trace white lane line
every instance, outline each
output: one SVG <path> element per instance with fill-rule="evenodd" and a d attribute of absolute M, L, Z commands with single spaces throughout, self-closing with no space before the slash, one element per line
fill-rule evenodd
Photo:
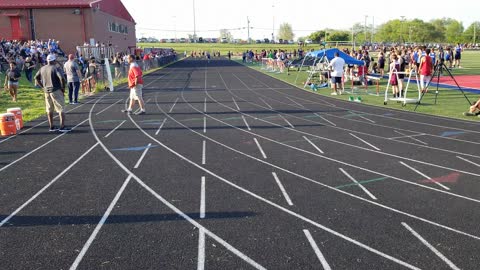
<path fill-rule="evenodd" d="M 31 155 L 44 147 L 54 141 L 69 133 L 67 132 L 68 133 L 63 133 L 57 136 L 43 144 L 14 161 L 13 161 L 10 163 L 1 168 L 0 167 L 0 172 L 1 172 L 12 166 L 17 163 Z M 86 122 L 90 120 L 88 119 L 86 119 L 75 126 L 71 129 L 72 131 L 76 128 L 80 126 Z"/>
<path fill-rule="evenodd" d="M 302 137 L 308 142 L 318 151 L 322 154 L 324 154 L 324 152 L 316 145 L 310 140 L 305 136 Z"/>
<path fill-rule="evenodd" d="M 290 198 L 283 185 L 279 179 L 276 173 L 274 172 L 272 172 L 272 174 L 282 193 L 285 199 L 290 206 L 293 206 L 293 204 Z"/>
<path fill-rule="evenodd" d="M 280 118 L 282 118 L 291 128 L 295 128 L 287 119 L 280 114 L 278 114 Z"/>
<path fill-rule="evenodd" d="M 71 169 L 78 163 L 96 147 L 100 143 L 96 143 L 76 160 L 73 162 L 65 169 L 58 175 L 29 199 L 23 204 L 19 207 L 7 217 L 0 222 L 0 227 L 1 227 L 6 223 L 13 217 L 16 215 L 38 197 L 47 189 L 57 181 Z"/>
<path fill-rule="evenodd" d="M 400 223 L 411 233 L 418 239 L 433 252 L 434 252 L 436 256 L 437 256 L 443 261 L 452 269 L 456 270 L 460 270 L 460 268 L 458 267 L 451 261 L 447 258 L 439 251 L 426 240 L 414 230 L 407 224 L 404 222 Z"/>
<path fill-rule="evenodd" d="M 200 212 L 200 218 L 203 219 L 205 218 L 206 214 L 205 215 L 206 206 L 205 187 L 206 185 L 205 176 L 202 176 L 201 179 L 201 195 Z"/>
<path fill-rule="evenodd" d="M 104 112 L 115 105 L 121 101 L 123 100 L 121 99 L 119 100 L 118 100 L 114 103 L 104 109 L 97 113 L 95 114 L 98 115 Z"/>
<path fill-rule="evenodd" d="M 126 120 L 123 121 L 111 131 L 106 135 L 105 134 L 104 138 L 107 138 L 112 134 L 126 122 Z"/>
<path fill-rule="evenodd" d="M 262 155 L 264 159 L 267 159 L 267 157 L 264 151 L 263 150 L 263 149 L 256 138 L 253 138 Z"/>
<path fill-rule="evenodd" d="M 273 107 L 264 100 L 265 99 L 259 98 L 264 104 L 266 104 L 269 109 L 273 109 Z"/>
<path fill-rule="evenodd" d="M 244 116 L 245 115 L 241 115 L 242 118 L 248 130 L 251 131 L 251 129 L 247 121 Z"/>
<path fill-rule="evenodd" d="M 378 151 L 382 151 L 379 148 L 371 144 L 355 135 L 351 133 L 348 133 L 352 136 L 366 144 L 374 149 Z"/>
<path fill-rule="evenodd" d="M 167 116 L 173 121 L 184 127 L 191 132 L 231 151 L 256 161 L 304 180 L 321 186 L 349 197 L 351 197 L 386 210 L 418 220 L 423 222 L 476 240 L 480 240 L 480 237 L 433 221 L 377 202 L 344 191 L 317 181 L 313 179 L 294 172 L 238 150 L 222 143 L 198 132 L 190 128 L 171 116 Z M 480 200 L 460 195 L 423 185 L 390 175 L 358 166 L 299 148 L 288 145 L 259 135 L 262 138 L 268 141 L 317 157 L 353 168 L 379 175 L 412 185 L 424 188 L 428 190 L 438 192 L 459 198 L 475 202 L 480 204 Z M 161 146 L 194 166 L 204 171 L 222 181 L 255 197 L 271 205 L 275 203 L 262 199 L 257 195 L 230 182 L 226 179 L 204 168 L 164 145 L 152 137 L 137 124 L 133 123 L 148 137 L 157 142 Z M 235 129 L 246 132 L 254 136 L 259 134 L 249 132 L 211 116 L 207 116 L 211 118 Z M 294 212 L 275 204 L 276 207 L 295 216 L 300 216 Z M 162 113 L 166 114 L 158 104 L 157 107 Z M 468 174 L 469 173 L 461 171 L 459 172 Z M 419 269 L 415 267 L 413 269 Z"/>
<path fill-rule="evenodd" d="M 135 169 L 139 168 L 139 167 L 141 163 L 145 157 L 148 151 L 151 147 L 152 143 L 149 143 L 145 150 L 144 151 L 134 167 Z"/>
<path fill-rule="evenodd" d="M 169 111 L 170 114 L 173 110 L 179 99 L 180 98 L 177 98 L 172 106 Z"/>
<path fill-rule="evenodd" d="M 206 163 L 206 142 L 207 141 L 203 140 L 202 149 L 202 165 L 205 165 Z"/>
<path fill-rule="evenodd" d="M 429 144 L 413 137 L 415 135 L 409 136 L 411 135 L 407 135 L 396 130 L 393 131 L 398 134 L 405 136 L 402 138 L 408 138 L 417 142 L 421 143 L 425 145 L 427 145 Z M 417 136 L 419 135 L 417 134 L 416 134 Z"/>
<path fill-rule="evenodd" d="M 298 105 L 303 108 L 305 108 L 305 106 L 288 97 L 285 97 L 294 103 Z"/>
<path fill-rule="evenodd" d="M 420 134 L 409 135 L 394 137 L 387 138 L 390 140 L 400 139 L 405 138 L 410 138 L 424 136 L 428 134 L 425 133 L 418 133 Z M 397 130 L 396 132 L 400 134 Z"/>
<path fill-rule="evenodd" d="M 203 133 L 206 133 L 207 129 L 207 121 L 206 116 L 204 116 L 203 125 Z"/>
<path fill-rule="evenodd" d="M 376 123 L 376 122 L 361 115 L 354 112 L 350 111 L 350 113 L 357 117 L 359 117 L 372 123 Z"/>
<path fill-rule="evenodd" d="M 430 180 L 435 184 L 436 184 L 446 190 L 450 190 L 450 188 L 438 182 L 432 180 L 433 179 L 432 178 L 423 173 L 411 166 L 401 161 L 400 160 L 400 164 L 401 164 L 406 167 L 420 175 L 426 179 Z"/>
<path fill-rule="evenodd" d="M 83 258 L 103 226 L 108 218 L 111 212 L 120 198 L 126 187 L 132 178 L 134 176 L 130 175 L 129 175 L 117 193 L 104 214 L 94 230 L 73 263 L 70 268 L 70 270 L 74 270 L 77 269 Z"/>
<path fill-rule="evenodd" d="M 322 265 L 324 270 L 331 270 L 331 268 L 316 243 L 309 231 L 310 230 L 304 229 L 303 231 L 313 249 L 315 253 L 320 261 Z"/>
<path fill-rule="evenodd" d="M 232 99 L 238 111 L 240 111 L 239 105 L 238 105 L 236 101 L 232 96 Z"/>
<path fill-rule="evenodd" d="M 166 117 L 162 122 L 158 130 L 156 131 L 155 135 L 158 135 L 163 127 L 167 119 Z"/>
<path fill-rule="evenodd" d="M 372 199 L 377 200 L 377 198 L 368 190 L 361 184 L 349 174 L 342 168 L 339 168 L 340 171 L 352 181 L 362 189 L 366 194 L 372 198 Z"/>
<path fill-rule="evenodd" d="M 204 103 L 204 113 L 207 113 L 207 98 L 205 98 Z"/>
<path fill-rule="evenodd" d="M 161 202 L 173 211 L 186 220 L 195 227 L 204 229 L 206 235 L 207 235 L 216 241 L 228 250 L 258 270 L 266 270 L 266 268 L 259 264 L 236 248 L 214 233 L 210 231 L 183 212 L 172 204 L 166 199 L 157 193 L 137 176 L 130 171 L 122 162 L 118 160 L 99 138 L 93 126 L 92 115 L 93 106 L 90 112 L 89 117 L 90 129 L 96 141 L 100 143 L 100 145 L 107 155 L 123 170 L 133 177 L 139 185 L 140 185 Z M 178 153 L 164 144 L 160 143 L 161 146 L 175 155 L 193 165 L 218 178 L 218 176 L 209 171 Z M 143 133 L 154 141 L 159 143 L 159 141 L 145 131 L 135 122 L 131 116 L 129 116 L 130 119 L 135 126 Z"/>
<path fill-rule="evenodd" d="M 336 126 L 336 124 L 325 118 L 317 113 L 315 113 L 313 114 L 327 122 L 333 126 Z"/>
<path fill-rule="evenodd" d="M 198 253 L 198 257 L 197 270 L 204 270 L 205 268 L 205 231 L 203 228 L 199 228 L 199 236 Z"/>
<path fill-rule="evenodd" d="M 480 164 L 474 162 L 459 156 L 456 157 L 464 161 L 474 165 L 478 167 L 480 167 Z"/>

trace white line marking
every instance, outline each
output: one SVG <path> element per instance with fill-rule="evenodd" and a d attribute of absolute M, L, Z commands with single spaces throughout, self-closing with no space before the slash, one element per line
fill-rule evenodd
<path fill-rule="evenodd" d="M 426 145 L 427 145 L 429 144 L 418 139 L 414 138 L 415 135 L 407 135 L 396 130 L 393 131 L 396 132 L 396 133 L 404 136 L 403 138 L 408 138 L 423 144 Z M 415 136 L 419 136 L 419 134 L 415 134 L 417 135 Z"/>
<path fill-rule="evenodd" d="M 205 232 L 203 228 L 199 228 L 199 235 L 198 254 L 198 259 L 197 270 L 204 270 L 205 268 Z"/>
<path fill-rule="evenodd" d="M 267 270 L 265 268 L 240 251 L 218 236 L 194 220 L 157 193 L 142 181 L 139 177 L 134 174 L 121 162 L 117 159 L 99 138 L 94 128 L 93 129 L 92 111 L 95 105 L 93 105 L 90 111 L 89 117 L 90 129 L 93 135 L 102 148 L 119 167 L 130 175 L 144 188 L 165 205 L 197 228 L 202 228 L 205 230 L 205 234 L 213 239 L 237 256 L 257 269 L 262 270 Z M 202 169 L 212 175 L 211 172 L 204 169 L 199 165 L 181 155 L 165 145 L 160 143 L 161 146 L 182 159 L 201 169 Z M 130 119 L 139 130 L 154 141 L 160 142 L 143 130 L 133 119 L 129 114 Z M 174 118 L 168 116 L 172 119 Z"/>
<path fill-rule="evenodd" d="M 456 157 L 464 161 L 474 165 L 478 167 L 480 167 L 480 166 L 479 164 L 464 158 L 459 156 Z"/>
<path fill-rule="evenodd" d="M 166 117 L 162 122 L 158 130 L 156 131 L 155 135 L 158 135 L 163 127 L 167 119 Z"/>
<path fill-rule="evenodd" d="M 205 165 L 206 163 L 206 142 L 207 141 L 203 140 L 202 149 L 202 165 Z"/>
<path fill-rule="evenodd" d="M 359 140 L 368 145 L 374 149 L 378 151 L 382 151 L 379 148 L 371 144 L 355 135 L 351 133 L 348 133 L 352 136 Z"/>
<path fill-rule="evenodd" d="M 106 135 L 105 134 L 104 138 L 107 138 L 112 134 L 126 122 L 126 120 L 123 121 L 116 127 Z"/>
<path fill-rule="evenodd" d="M 207 113 L 207 98 L 205 98 L 204 103 L 204 113 Z"/>
<path fill-rule="evenodd" d="M 361 184 L 349 174 L 342 168 L 339 168 L 340 171 L 352 181 L 362 189 L 366 194 L 372 198 L 372 199 L 377 200 L 377 198 L 368 190 Z"/>
<path fill-rule="evenodd" d="M 399 210 L 377 202 L 366 199 L 360 196 L 355 195 L 325 184 L 289 170 L 278 166 L 238 150 L 215 140 L 192 129 L 170 116 L 167 116 L 172 120 L 192 132 L 214 143 L 241 155 L 292 175 L 309 182 L 313 183 L 342 194 L 393 212 L 402 215 L 409 217 L 446 230 L 478 240 L 480 240 L 480 237 L 469 233 L 464 232 L 406 212 Z M 243 131 L 255 136 L 256 135 L 268 141 L 294 149 L 304 153 L 353 168 L 383 176 L 402 182 L 427 189 L 433 191 L 442 193 L 459 198 L 475 202 L 480 204 L 480 200 L 441 190 L 405 180 L 404 179 L 368 169 L 331 158 L 312 152 L 285 144 L 251 132 L 246 131 L 238 127 L 229 124 L 211 116 L 207 116 L 235 129 Z M 159 143 L 164 148 L 199 168 L 230 185 L 236 187 L 233 183 L 231 183 L 210 171 L 202 167 L 187 159 L 180 154 Z M 158 104 L 157 106 L 162 113 L 166 114 Z M 160 142 L 148 135 L 146 135 L 155 141 Z M 243 191 L 244 189 L 240 187 L 237 188 Z M 139 129 L 141 127 L 134 122 Z M 142 130 L 140 130 L 145 134 L 149 134 Z M 184 101 L 187 102 L 184 98 L 183 96 Z M 469 172 L 463 172 L 467 174 Z"/>
<path fill-rule="evenodd" d="M 295 128 L 287 119 L 280 114 L 278 114 L 280 118 L 282 118 L 291 128 Z"/>
<path fill-rule="evenodd" d="M 280 189 L 285 199 L 290 206 L 293 206 L 293 204 L 290 198 L 283 185 L 279 179 L 276 173 L 274 172 L 272 172 L 272 174 Z"/>
<path fill-rule="evenodd" d="M 322 265 L 324 270 L 331 270 L 331 268 L 316 243 L 309 231 L 309 230 L 304 229 L 303 231 L 314 251 L 320 261 Z"/>
<path fill-rule="evenodd" d="M 376 122 L 363 116 L 359 114 L 355 113 L 351 111 L 349 112 L 352 113 L 354 116 L 359 117 L 372 123 L 374 123 Z"/>
<path fill-rule="evenodd" d="M 400 160 L 400 164 L 401 164 L 415 172 L 425 178 L 429 180 L 432 180 L 432 182 L 445 189 L 446 190 L 450 190 L 450 188 L 438 182 L 434 181 L 433 182 L 432 178 L 428 176 L 411 166 L 401 161 Z"/>
<path fill-rule="evenodd" d="M 95 114 L 98 115 L 104 112 L 121 101 L 123 100 L 121 99 L 119 100 L 118 100 L 114 103 L 104 109 L 97 113 Z"/>
<path fill-rule="evenodd" d="M 247 121 L 243 115 L 241 116 L 248 130 L 251 131 L 251 129 Z"/>
<path fill-rule="evenodd" d="M 173 110 L 179 99 L 180 98 L 177 98 L 172 106 L 169 111 L 170 114 Z"/>
<path fill-rule="evenodd" d="M 418 133 L 420 134 L 409 135 L 394 137 L 389 138 L 387 139 L 392 140 L 406 138 L 418 137 L 427 135 L 429 134 L 423 133 Z M 396 132 L 400 134 L 399 132 L 394 130 Z"/>
<path fill-rule="evenodd" d="M 150 142 L 144 151 L 134 167 L 135 169 L 139 168 L 140 165 L 146 155 L 148 151 L 151 147 L 152 143 L 151 144 Z"/>
<path fill-rule="evenodd" d="M 262 155 L 264 159 L 267 159 L 267 157 L 261 146 L 256 138 L 253 138 Z"/>
<path fill-rule="evenodd" d="M 203 133 L 206 133 L 207 129 L 207 120 L 205 116 L 204 115 L 203 128 Z"/>
<path fill-rule="evenodd" d="M 129 175 L 117 193 L 104 214 L 94 230 L 87 241 L 84 245 L 81 251 L 70 268 L 70 270 L 74 270 L 78 268 L 79 265 L 86 253 L 98 234 L 101 229 L 105 223 L 114 207 L 120 198 L 126 187 L 132 178 L 134 176 L 130 175 Z"/>
<path fill-rule="evenodd" d="M 235 99 L 232 97 L 232 99 L 238 111 L 241 111 Z"/>
<path fill-rule="evenodd" d="M 52 142 L 69 133 L 67 132 L 68 133 L 63 133 L 58 135 L 52 139 L 43 144 L 31 151 L 14 161 L 13 161 L 10 163 L 1 168 L 0 167 L 0 172 L 1 172 L 12 166 L 17 163 L 26 158 L 32 154 L 36 152 Z M 77 125 L 72 128 L 72 130 L 80 126 L 86 122 L 90 120 L 88 119 L 85 120 L 81 122 Z"/>
<path fill-rule="evenodd" d="M 324 154 L 324 152 L 316 145 L 310 140 L 305 136 L 302 137 L 308 142 L 318 151 L 322 154 Z"/>
<path fill-rule="evenodd" d="M 336 126 L 336 124 L 335 124 L 322 116 L 317 113 L 314 113 L 314 115 L 315 115 L 327 122 L 333 126 Z"/>
<path fill-rule="evenodd" d="M 460 270 L 460 268 L 458 267 L 433 246 L 426 240 L 414 230 L 407 224 L 404 222 L 400 223 L 409 231 L 426 246 L 433 252 L 434 252 L 436 256 L 437 256 L 443 261 L 452 269 L 456 270 Z"/>
<path fill-rule="evenodd" d="M 267 105 L 269 109 L 273 109 L 273 107 L 264 100 L 265 99 L 259 98 L 263 103 Z"/>
<path fill-rule="evenodd" d="M 305 106 L 288 97 L 285 97 L 290 100 L 294 103 L 298 105 L 303 108 L 305 108 Z"/>
<path fill-rule="evenodd" d="M 23 204 L 19 207 L 11 214 L 3 220 L 0 223 L 0 227 L 1 227 L 22 210 L 38 197 L 47 189 L 57 181 L 63 176 L 78 163 L 96 147 L 100 143 L 96 143 L 76 160 L 73 162 L 65 169 L 58 175 L 40 190 Z"/>
<path fill-rule="evenodd" d="M 205 212 L 206 208 L 205 204 L 206 206 L 205 200 L 206 202 L 205 191 L 206 182 L 205 180 L 205 176 L 202 176 L 201 179 L 201 195 L 200 212 L 200 218 L 203 219 L 204 219 L 206 215 Z"/>

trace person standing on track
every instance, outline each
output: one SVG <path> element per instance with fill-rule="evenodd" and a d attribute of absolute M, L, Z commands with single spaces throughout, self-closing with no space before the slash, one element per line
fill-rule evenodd
<path fill-rule="evenodd" d="M 74 55 L 69 53 L 68 57 L 68 61 L 64 64 L 64 70 L 67 78 L 67 82 L 69 91 L 69 104 L 73 105 L 74 104 L 78 104 L 78 97 L 80 86 L 80 79 L 81 73 L 80 69 L 78 65 L 74 60 Z"/>
<path fill-rule="evenodd" d="M 130 101 L 128 109 L 121 111 L 128 114 L 132 114 L 132 109 L 136 101 L 138 101 L 140 108 L 140 112 L 137 113 L 137 115 L 141 115 L 146 114 L 144 101 L 143 100 L 142 90 L 143 88 L 143 74 L 141 69 L 135 61 L 135 55 L 129 55 L 128 60 L 129 65 L 130 63 L 130 68 L 128 74 L 128 85 L 130 89 Z"/>
<path fill-rule="evenodd" d="M 44 93 L 46 105 L 46 111 L 51 132 L 58 131 L 63 132 L 67 132 L 71 130 L 65 127 L 65 120 L 64 105 L 65 101 L 64 97 L 65 87 L 65 82 L 64 77 L 60 69 L 56 68 L 56 57 L 52 54 L 47 56 L 47 64 L 40 69 L 35 76 L 35 81 L 37 85 L 44 89 Z M 59 114 L 60 120 L 60 129 L 56 129 L 53 123 L 53 109 Z"/>
<path fill-rule="evenodd" d="M 337 95 L 342 93 L 342 80 L 344 69 L 345 62 L 344 59 L 339 57 L 339 53 L 335 52 L 334 56 L 335 56 L 329 64 L 328 67 L 333 69 L 331 73 L 331 83 L 333 84 L 334 88 L 334 92 L 331 93 L 331 95 Z M 339 85 L 340 89 L 338 90 L 337 84 Z"/>

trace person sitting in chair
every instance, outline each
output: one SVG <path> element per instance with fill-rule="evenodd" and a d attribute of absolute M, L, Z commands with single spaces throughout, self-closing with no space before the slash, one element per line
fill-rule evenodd
<path fill-rule="evenodd" d="M 468 112 L 464 112 L 463 115 L 466 116 L 479 116 L 480 118 L 480 99 L 470 106 L 470 107 Z"/>

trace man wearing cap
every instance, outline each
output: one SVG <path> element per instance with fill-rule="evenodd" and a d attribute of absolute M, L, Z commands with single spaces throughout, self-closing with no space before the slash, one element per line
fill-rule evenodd
<path fill-rule="evenodd" d="M 138 64 L 135 61 L 135 55 L 129 55 L 128 60 L 130 67 L 128 74 L 128 83 L 130 90 L 130 101 L 129 106 L 127 110 L 121 110 L 128 114 L 132 114 L 132 109 L 136 101 L 138 101 L 140 108 L 138 115 L 142 115 L 146 113 L 145 110 L 145 106 L 142 93 L 143 85 L 142 71 Z"/>
<path fill-rule="evenodd" d="M 78 104 L 78 97 L 80 86 L 80 79 L 81 73 L 80 69 L 78 65 L 74 60 L 74 55 L 69 53 L 68 57 L 68 61 L 64 64 L 64 70 L 67 78 L 67 82 L 69 91 L 68 97 L 69 95 L 69 103 L 72 104 Z"/>
<path fill-rule="evenodd" d="M 35 81 L 37 85 L 41 87 L 44 91 L 45 100 L 46 104 L 46 110 L 51 133 L 52 132 L 57 131 L 63 132 L 67 132 L 70 130 L 65 127 L 65 123 L 64 102 L 65 81 L 63 76 L 61 70 L 56 67 L 56 59 L 55 55 L 51 54 L 47 56 L 47 64 L 40 69 L 35 76 Z M 54 109 L 59 115 L 60 121 L 60 128 L 57 130 L 53 124 L 53 113 Z"/>

